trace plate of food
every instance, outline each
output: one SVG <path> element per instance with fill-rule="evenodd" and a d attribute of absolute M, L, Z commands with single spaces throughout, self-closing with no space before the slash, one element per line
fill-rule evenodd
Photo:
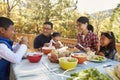
<path fill-rule="evenodd" d="M 113 68 L 115 69 L 109 68 L 111 67 L 105 68 L 104 68 L 107 74 L 114 80 L 120 80 L 120 64 L 118 65 L 117 65 Z"/>
<path fill-rule="evenodd" d="M 87 58 L 88 61 L 97 62 L 102 62 L 107 60 L 104 56 L 96 55 L 88 55 Z"/>
<path fill-rule="evenodd" d="M 70 73 L 70 76 L 73 78 L 68 78 L 65 80 L 112 80 L 110 77 L 105 74 L 101 73 L 97 68 L 90 68 L 88 69 L 79 71 Z M 67 74 L 67 73 L 68 72 L 64 73 Z"/>

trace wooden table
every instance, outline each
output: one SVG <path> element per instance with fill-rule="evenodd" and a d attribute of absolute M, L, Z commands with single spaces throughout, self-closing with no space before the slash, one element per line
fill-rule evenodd
<path fill-rule="evenodd" d="M 12 65 L 16 80 L 66 80 L 66 78 L 64 77 L 59 76 L 53 73 L 54 72 L 58 74 L 59 73 L 61 74 L 65 71 L 61 69 L 59 65 L 60 64 L 55 63 L 51 63 L 48 59 L 47 55 L 43 55 L 43 56 L 40 62 L 38 63 L 31 63 L 26 59 L 22 60 L 22 62 L 18 64 L 14 64 Z M 98 63 L 86 61 L 84 64 L 78 64 L 75 70 L 73 71 L 77 71 L 77 72 L 81 70 L 90 68 L 94 67 L 98 68 L 99 71 L 103 73 L 105 73 L 104 69 L 103 68 L 104 65 L 112 65 L 113 68 L 116 64 L 119 64 L 119 62 L 108 59 L 107 60 L 101 63 Z M 71 70 L 68 74 L 72 73 L 72 72 Z"/>

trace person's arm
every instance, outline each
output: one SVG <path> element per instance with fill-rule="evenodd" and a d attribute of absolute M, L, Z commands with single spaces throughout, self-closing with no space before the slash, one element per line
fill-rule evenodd
<path fill-rule="evenodd" d="M 84 49 L 78 45 L 80 43 L 81 39 L 80 35 L 81 36 L 82 35 L 78 34 L 77 39 L 77 43 L 75 47 L 80 50 L 83 50 L 84 52 Z"/>
<path fill-rule="evenodd" d="M 25 37 L 23 37 L 19 43 L 20 44 L 19 48 L 17 48 L 18 49 L 14 52 L 10 50 L 7 46 L 8 45 L 6 45 L 3 43 L 0 44 L 0 57 L 13 63 L 19 63 L 22 59 L 23 55 L 25 54 L 27 50 L 27 46 L 26 46 L 28 42 L 28 39 Z M 13 49 L 14 51 L 15 49 L 16 48 Z M 16 54 L 15 55 L 15 53 L 16 53 Z"/>
<path fill-rule="evenodd" d="M 13 52 L 15 52 L 19 49 L 20 45 L 18 42 L 15 46 L 14 44 L 13 46 L 12 49 L 13 47 Z"/>
<path fill-rule="evenodd" d="M 84 51 L 88 52 L 92 50 L 88 47 L 87 48 L 83 48 L 84 50 Z"/>
<path fill-rule="evenodd" d="M 62 41 L 58 41 L 60 45 L 60 47 L 64 47 L 64 45 L 60 42 Z"/>
<path fill-rule="evenodd" d="M 98 52 L 97 55 L 104 56 L 105 56 L 103 52 Z"/>
<path fill-rule="evenodd" d="M 49 45 L 49 47 L 52 47 L 53 40 L 50 40 Z"/>
<path fill-rule="evenodd" d="M 27 50 L 27 46 L 25 44 L 21 44 L 19 48 L 16 52 L 17 53 L 15 53 L 9 49 L 6 45 L 2 43 L 1 45 L 0 43 L 0 57 L 4 59 L 13 63 L 19 63 L 22 59 L 23 55 L 25 54 Z"/>

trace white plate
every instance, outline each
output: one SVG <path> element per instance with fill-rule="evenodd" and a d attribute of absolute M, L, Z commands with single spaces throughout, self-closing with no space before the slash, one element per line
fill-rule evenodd
<path fill-rule="evenodd" d="M 113 70 L 110 68 L 104 68 L 106 72 L 112 79 L 113 80 L 120 80 L 116 75 L 115 76 L 114 70 Z"/>
<path fill-rule="evenodd" d="M 96 62 L 102 62 L 107 60 L 107 58 L 103 57 L 105 58 L 101 61 L 95 59 L 89 58 L 87 57 L 88 62 L 89 61 Z"/>
<path fill-rule="evenodd" d="M 74 69 L 75 68 L 67 70 L 62 73 L 65 75 L 66 75 L 70 76 L 71 74 L 80 72 L 84 70 L 88 70 L 86 69 L 81 69 L 77 67 Z M 109 76 L 103 73 L 98 69 L 98 71 L 102 74 L 103 74 L 109 78 L 109 80 L 111 80 L 113 79 Z M 75 80 L 77 80 L 76 78 Z M 88 69 L 89 69 L 89 68 L 88 67 Z M 81 76 L 81 75 L 80 74 L 80 76 Z"/>

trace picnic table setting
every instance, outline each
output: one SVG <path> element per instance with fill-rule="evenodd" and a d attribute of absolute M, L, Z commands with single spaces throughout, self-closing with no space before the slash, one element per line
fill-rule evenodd
<path fill-rule="evenodd" d="M 14 75 L 16 80 L 119 80 L 120 78 L 120 63 L 117 61 L 105 58 L 105 57 L 97 55 L 94 54 L 96 53 L 91 51 L 86 53 L 87 52 L 80 51 L 76 48 L 63 47 L 59 49 L 53 49 L 49 47 L 43 47 L 42 50 L 42 52 L 27 52 L 26 56 L 25 54 L 25 59 L 23 59 L 21 63 L 17 64 L 13 64 L 12 67 Z"/>

